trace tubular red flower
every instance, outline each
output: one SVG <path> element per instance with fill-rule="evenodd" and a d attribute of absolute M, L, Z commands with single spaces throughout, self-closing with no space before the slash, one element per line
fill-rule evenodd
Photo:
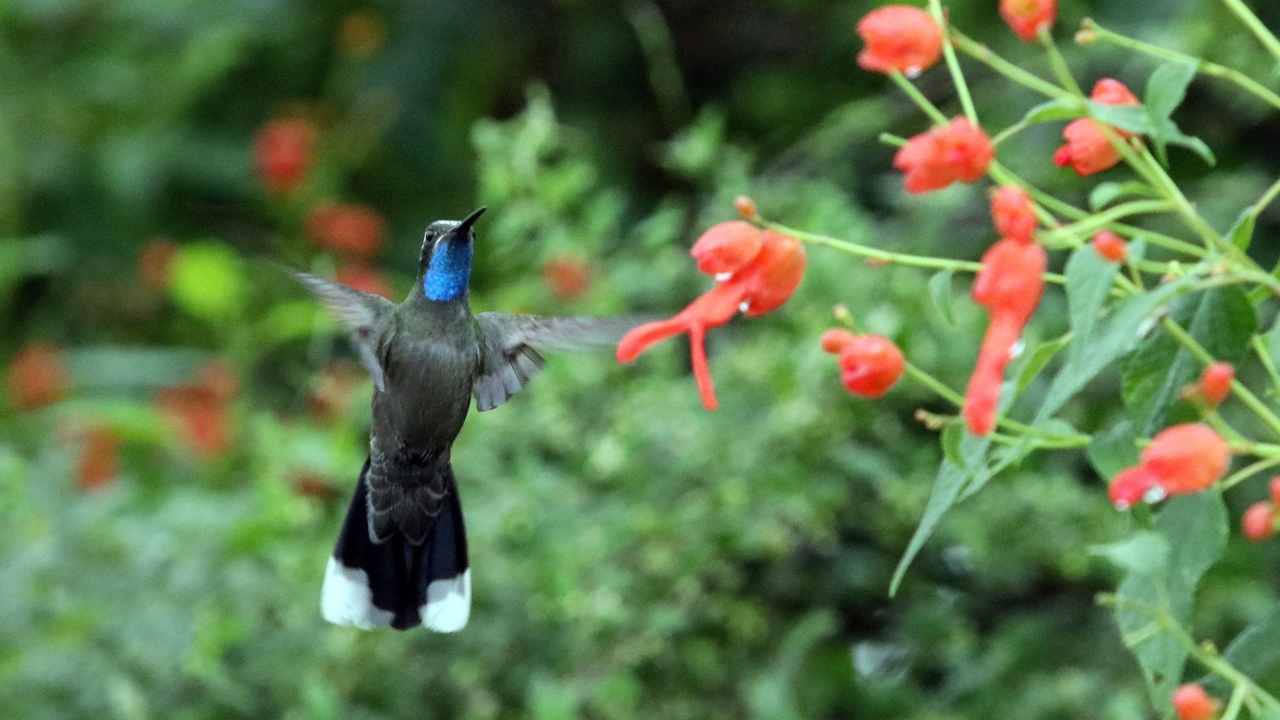
<path fill-rule="evenodd" d="M 1259 542 L 1267 539 L 1275 533 L 1275 526 L 1276 516 L 1274 503 L 1261 501 L 1250 505 L 1242 515 L 1241 526 L 1243 536 L 1250 542 Z"/>
<path fill-rule="evenodd" d="M 1170 496 L 1197 492 L 1212 486 L 1225 472 L 1230 462 L 1231 451 L 1227 443 L 1212 428 L 1196 423 L 1185 423 L 1167 428 L 1156 435 L 1151 443 L 1141 454 L 1142 464 L 1156 476 L 1160 485 Z"/>
<path fill-rule="evenodd" d="M 900 349 L 890 339 L 877 335 L 863 335 L 853 337 L 839 352 L 839 364 L 841 368 L 841 382 L 850 393 L 872 399 L 882 397 L 898 380 L 905 369 L 905 360 Z"/>
<path fill-rule="evenodd" d="M 1096 234 L 1092 240 L 1092 244 L 1096 252 L 1104 259 L 1110 262 L 1121 262 L 1127 257 L 1127 242 L 1111 231 L 1103 230 Z"/>
<path fill-rule="evenodd" d="M 703 403 L 710 411 L 718 407 L 705 353 L 705 334 L 708 329 L 724 324 L 740 311 L 750 317 L 761 315 L 778 307 L 791 296 L 801 279 L 806 265 L 806 255 L 798 240 L 773 232 L 761 232 L 752 228 L 758 236 L 759 252 L 736 271 L 717 273 L 718 284 L 670 319 L 643 324 L 624 335 L 617 348 L 616 355 L 619 362 L 629 363 L 654 344 L 683 333 L 690 335 L 692 366 Z M 698 259 L 713 257 L 717 262 L 728 258 L 736 261 L 734 252 L 719 253 L 725 247 L 717 243 L 699 250 Z M 718 248 L 716 252 L 701 252 L 707 247 Z"/>
<path fill-rule="evenodd" d="M 1071 122 L 1063 129 L 1063 137 L 1067 140 L 1067 144 L 1059 148 L 1052 159 L 1058 167 L 1065 167 L 1069 165 L 1081 176 L 1087 176 L 1109 169 L 1118 163 L 1120 159 L 1119 153 L 1110 143 L 1100 127 L 1093 119 L 1082 118 Z"/>
<path fill-rule="evenodd" d="M 1030 196 L 1020 188 L 1013 186 L 1004 186 L 992 191 L 990 197 L 991 211 L 996 229 L 1000 236 L 1028 242 L 1032 240 L 1038 222 Z"/>
<path fill-rule="evenodd" d="M 857 24 L 857 31 L 866 46 L 857 57 L 858 64 L 866 70 L 886 73 L 895 70 L 913 78 L 939 61 L 942 50 L 942 31 L 929 14 L 920 8 L 898 5 L 889 5 L 872 10 Z"/>
<path fill-rule="evenodd" d="M 297 188 L 310 167 L 315 133 L 312 124 L 302 119 L 282 119 L 270 122 L 261 129 L 254 139 L 254 160 L 258 175 L 265 188 L 271 193 L 288 193 Z"/>
<path fill-rule="evenodd" d="M 759 255 L 763 243 L 761 231 L 746 221 L 730 221 L 714 225 L 702 234 L 690 250 L 690 254 L 695 258 L 699 272 L 710 275 L 737 272 Z"/>
<path fill-rule="evenodd" d="M 966 394 L 962 412 L 969 430 L 973 435 L 985 435 L 994 430 L 1004 372 L 1023 328 L 1037 307 L 1044 290 L 1043 274 L 1047 264 L 1046 252 L 1037 244 L 1004 238 L 993 245 L 983 257 L 981 269 L 975 279 L 972 295 L 976 303 L 988 309 L 991 318 Z"/>
<path fill-rule="evenodd" d="M 833 354 L 838 354 L 856 338 L 857 336 L 849 330 L 841 328 L 826 330 L 820 338 L 820 345 L 825 352 Z"/>
<path fill-rule="evenodd" d="M 1158 488 L 1157 478 L 1145 466 L 1139 465 L 1123 470 L 1114 477 L 1108 488 L 1108 495 L 1114 507 L 1121 511 L 1126 511 L 1133 507 L 1145 498 L 1154 489 Z M 1158 492 L 1163 496 L 1163 491 Z"/>
<path fill-rule="evenodd" d="M 982 177 L 994 156 L 994 148 L 986 134 L 966 118 L 959 117 L 951 120 L 948 125 L 937 127 L 913 137 L 896 152 L 893 163 L 894 167 L 905 172 L 904 187 L 909 193 L 921 193 L 946 187 L 955 182 L 972 182 Z"/>
<path fill-rule="evenodd" d="M 1231 391 L 1231 385 L 1235 375 L 1234 368 L 1231 363 L 1223 362 L 1215 362 L 1206 368 L 1200 377 L 1199 386 L 1200 393 L 1210 405 L 1217 406 L 1227 398 Z"/>
<path fill-rule="evenodd" d="M 1056 17 L 1057 7 L 1057 0 L 1000 0 L 999 7 L 1000 15 L 1015 33 L 1025 42 L 1033 42 L 1041 29 L 1051 27 Z"/>
<path fill-rule="evenodd" d="M 330 202 L 318 205 L 308 215 L 305 221 L 306 230 L 311 239 L 321 246 L 334 251 L 365 257 L 375 254 L 380 248 L 385 232 L 385 223 L 380 215 L 373 209 L 366 206 Z"/>

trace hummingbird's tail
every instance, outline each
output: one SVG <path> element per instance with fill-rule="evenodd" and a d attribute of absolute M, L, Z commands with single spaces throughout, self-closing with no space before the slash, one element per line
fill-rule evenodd
<path fill-rule="evenodd" d="M 322 591 L 321 607 L 324 618 L 331 623 L 369 629 L 384 626 L 405 630 L 423 624 L 437 632 L 455 632 L 467 625 L 470 609 L 470 576 L 464 525 L 459 497 L 451 468 L 446 469 L 447 499 L 423 542 L 415 546 L 398 531 L 382 543 L 373 543 L 369 527 L 366 477 L 370 464 L 366 460 L 332 557 L 329 559 Z"/>

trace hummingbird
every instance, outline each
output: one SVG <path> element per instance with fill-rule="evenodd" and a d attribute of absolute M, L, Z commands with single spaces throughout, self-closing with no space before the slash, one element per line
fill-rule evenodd
<path fill-rule="evenodd" d="M 373 381 L 372 414 L 369 449 L 332 556 L 328 560 L 321 592 L 321 614 L 330 623 L 367 629 L 388 626 L 404 631 L 421 624 L 437 632 L 456 632 L 468 624 L 471 602 L 471 575 L 461 503 L 451 461 L 451 448 L 467 417 L 473 396 L 478 412 L 495 409 L 520 390 L 543 367 L 542 351 L 614 344 L 640 321 L 626 318 L 555 317 L 471 311 L 468 291 L 473 256 L 474 224 L 487 209 L 481 206 L 461 221 L 433 221 L 423 234 L 417 282 L 401 304 L 309 274 L 292 272 L 351 333 L 355 349 Z"/>

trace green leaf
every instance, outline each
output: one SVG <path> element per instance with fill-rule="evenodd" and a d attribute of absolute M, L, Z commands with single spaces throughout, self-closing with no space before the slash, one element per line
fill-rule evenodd
<path fill-rule="evenodd" d="M 1086 455 L 1097 473 L 1104 479 L 1110 479 L 1122 470 L 1137 463 L 1138 456 L 1137 445 L 1138 437 L 1133 430 L 1132 424 L 1127 420 L 1122 420 L 1107 430 L 1095 433 L 1086 449 Z"/>
<path fill-rule="evenodd" d="M 1071 327 L 1076 336 L 1085 339 L 1091 337 L 1098 318 L 1098 314 L 1111 289 L 1118 266 L 1105 260 L 1088 244 L 1073 252 L 1066 265 L 1064 275 Z"/>
<path fill-rule="evenodd" d="M 1056 338 L 1040 343 L 1027 354 L 1016 373 L 1016 393 L 1020 395 L 1063 348 L 1067 347 L 1073 335 L 1068 332 Z"/>
<path fill-rule="evenodd" d="M 955 327 L 955 319 L 952 301 L 952 271 L 946 270 L 934 274 L 928 282 L 928 288 L 934 304 L 944 322 L 951 327 Z"/>
<path fill-rule="evenodd" d="M 1082 115 L 1082 109 L 1077 101 L 1073 99 L 1059 99 L 1041 103 L 1029 109 L 1022 119 L 1023 123 L 1030 124 L 1053 121 L 1076 119 Z"/>
<path fill-rule="evenodd" d="M 1139 435 L 1149 436 L 1171 423 L 1195 419 L 1195 411 L 1185 404 L 1178 408 L 1182 387 L 1196 378 L 1202 370 L 1202 363 L 1167 332 L 1159 332 L 1122 361 L 1122 397 Z M 1216 359 L 1237 362 L 1245 356 L 1258 323 L 1256 311 L 1244 293 L 1235 287 L 1223 287 L 1209 290 L 1175 304 L 1170 318 L 1183 327 Z"/>
<path fill-rule="evenodd" d="M 247 283 L 239 258 L 233 250 L 222 243 L 210 241 L 183 246 L 174 257 L 171 270 L 169 289 L 176 303 L 187 313 L 209 320 L 227 320 L 238 315 L 245 306 Z"/>
<path fill-rule="evenodd" d="M 1090 115 L 1097 120 L 1135 134 L 1150 134 L 1155 127 L 1145 107 L 1138 105 L 1108 105 L 1090 101 L 1089 106 Z"/>
<path fill-rule="evenodd" d="M 1078 329 L 1068 351 L 1068 357 L 1055 378 L 1036 417 L 1036 422 L 1042 421 L 1054 413 L 1108 365 L 1134 347 L 1139 341 L 1139 330 L 1150 315 L 1182 288 L 1181 281 L 1175 281 L 1142 294 L 1128 298 L 1115 305 L 1103 321 L 1095 323 L 1083 336 Z"/>
<path fill-rule="evenodd" d="M 1208 165 L 1212 166 L 1216 164 L 1216 159 L 1210 148 L 1199 138 L 1185 135 L 1170 121 L 1166 120 L 1152 136 L 1157 145 L 1157 149 L 1164 162 L 1164 144 L 1171 144 L 1189 149 L 1198 154 Z"/>
<path fill-rule="evenodd" d="M 1137 195 L 1155 197 L 1156 193 L 1150 186 L 1145 183 L 1137 181 L 1124 182 L 1126 183 L 1110 182 L 1104 182 L 1097 185 L 1090 193 L 1088 201 L 1091 209 L 1096 211 L 1104 207 L 1120 197 L 1130 195 Z"/>
<path fill-rule="evenodd" d="M 1242 250 L 1247 250 L 1250 246 L 1256 225 L 1256 217 L 1252 211 L 1252 207 L 1247 207 L 1240 213 L 1232 227 L 1227 234 L 1227 239 L 1236 247 Z"/>
<path fill-rule="evenodd" d="M 946 426 L 942 431 L 940 441 L 944 456 L 948 460 L 959 467 L 965 467 L 965 461 L 961 452 L 961 444 L 965 436 L 965 429 L 963 423 L 954 423 Z"/>
<path fill-rule="evenodd" d="M 1144 103 L 1153 118 L 1168 118 L 1183 101 L 1188 86 L 1197 73 L 1195 64 L 1178 61 L 1168 61 L 1157 67 L 1148 80 L 1145 93 Z"/>
<path fill-rule="evenodd" d="M 1274 695 L 1280 692 L 1280 606 L 1276 606 L 1265 616 L 1245 629 L 1231 642 L 1223 653 L 1223 658 L 1242 673 L 1258 682 L 1263 688 Z"/>
<path fill-rule="evenodd" d="M 1105 558 L 1128 572 L 1143 575 L 1160 575 L 1167 572 L 1170 553 L 1170 548 L 1165 536 L 1157 532 L 1147 531 L 1138 533 L 1122 541 L 1090 547 L 1089 554 Z"/>
<path fill-rule="evenodd" d="M 1158 705 L 1165 703 L 1176 685 L 1180 682 L 1186 653 L 1182 646 L 1158 625 L 1154 614 L 1184 626 L 1189 618 L 1194 592 L 1201 577 L 1220 557 L 1227 541 L 1228 516 L 1218 492 L 1209 491 L 1170 499 L 1156 516 L 1155 529 L 1168 545 L 1168 560 L 1163 571 L 1128 572 L 1116 593 L 1120 602 L 1132 605 L 1117 607 L 1116 614 L 1122 638 L 1137 660 L 1147 682 L 1152 701 Z"/>

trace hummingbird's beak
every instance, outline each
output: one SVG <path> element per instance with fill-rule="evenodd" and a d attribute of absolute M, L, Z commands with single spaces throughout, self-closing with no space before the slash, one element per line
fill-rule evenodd
<path fill-rule="evenodd" d="M 450 234 L 463 235 L 469 230 L 471 226 L 487 209 L 484 205 L 474 211 L 459 223 Z"/>

